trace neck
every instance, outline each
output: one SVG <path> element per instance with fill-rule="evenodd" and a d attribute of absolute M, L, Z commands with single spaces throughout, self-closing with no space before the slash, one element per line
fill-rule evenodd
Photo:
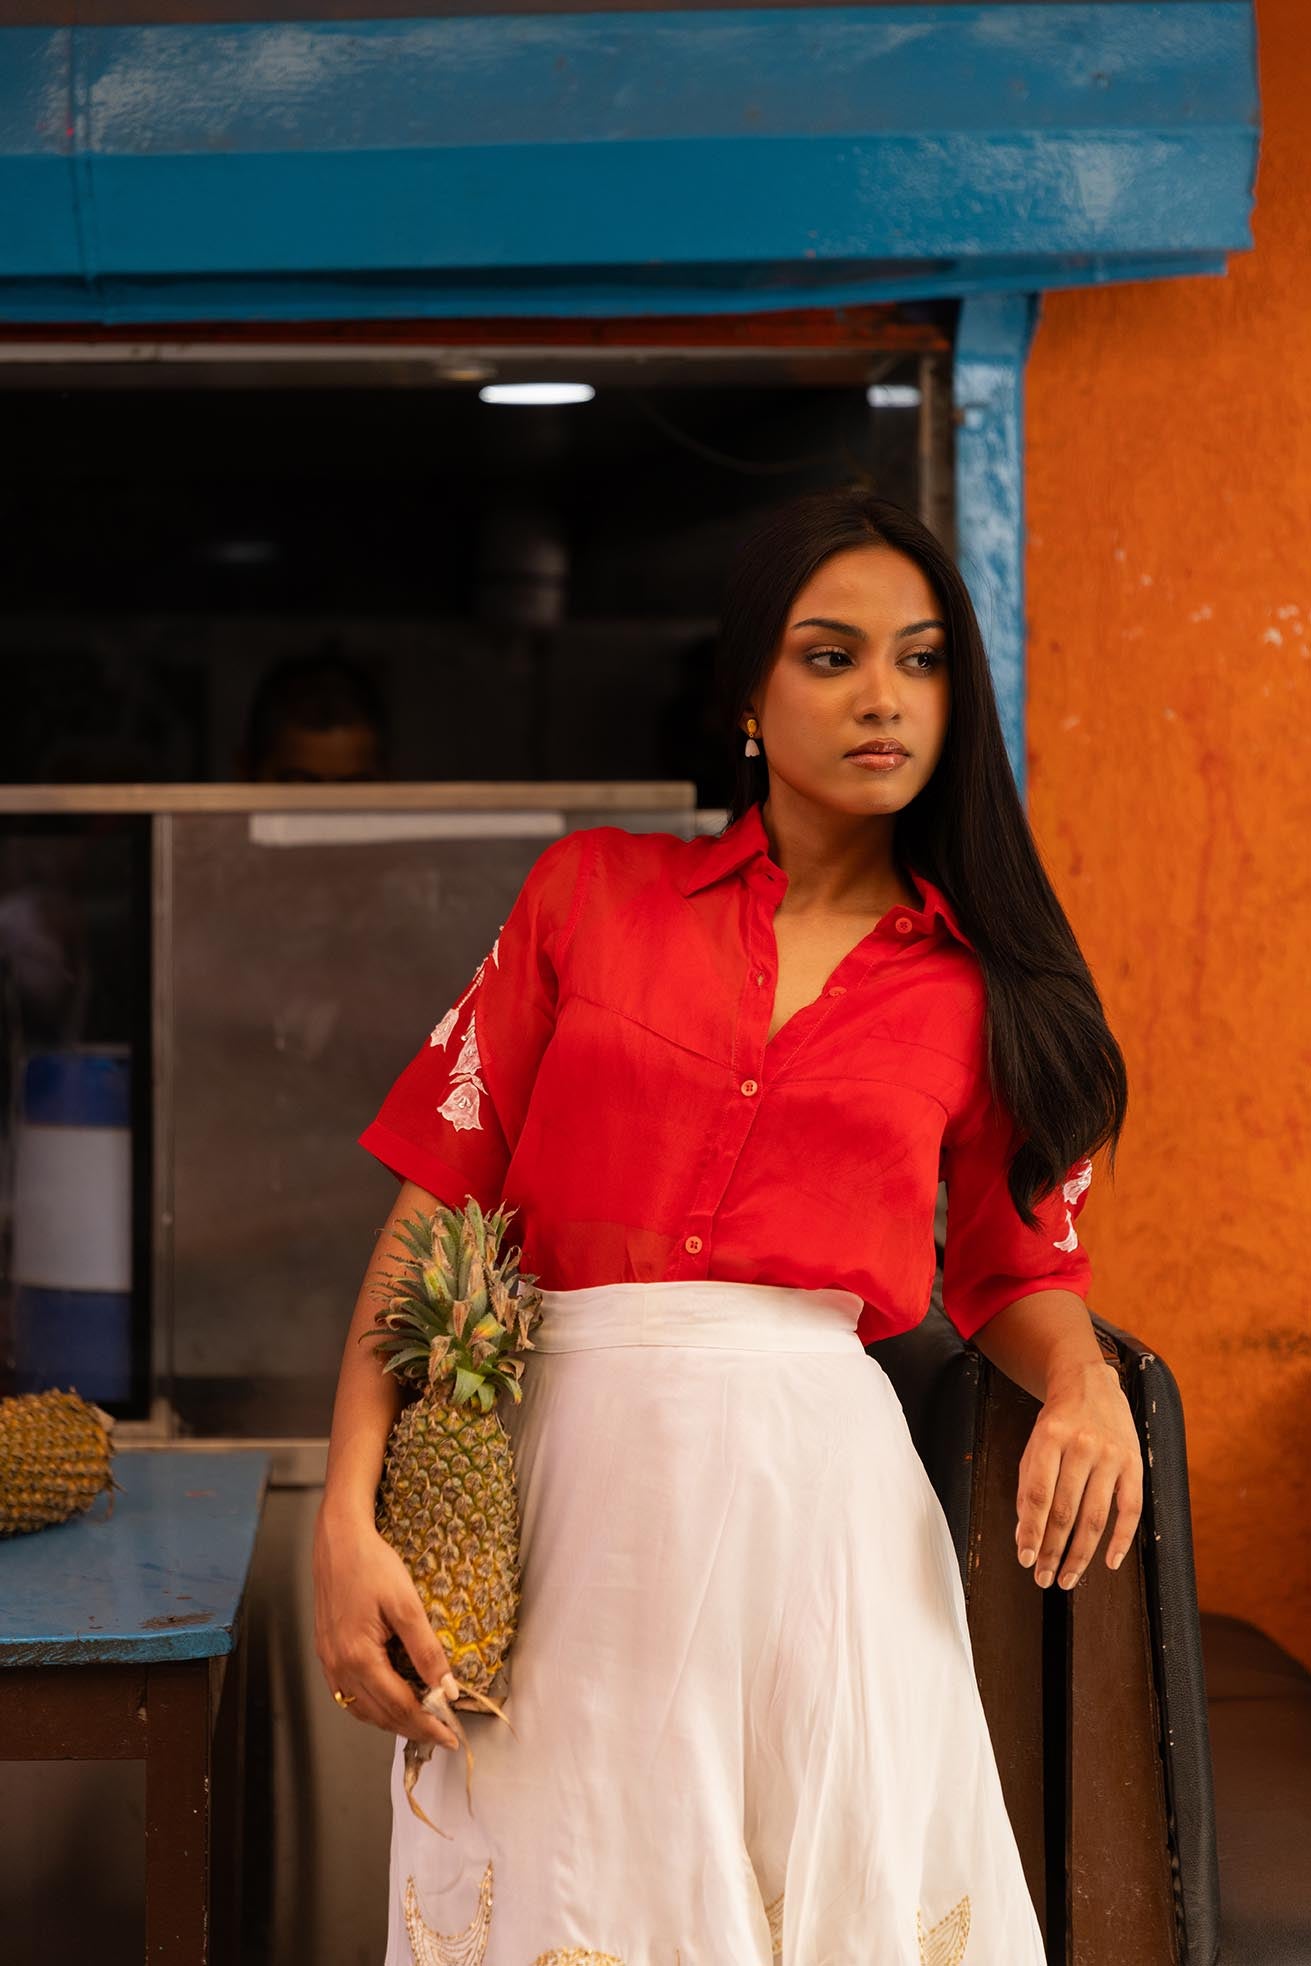
<path fill-rule="evenodd" d="M 795 910 L 844 914 L 883 911 L 900 900 L 917 907 L 919 900 L 900 867 L 895 854 L 895 814 L 852 815 L 787 796 L 780 800 L 774 786 L 760 810 L 772 857 L 788 876 L 787 908 Z"/>

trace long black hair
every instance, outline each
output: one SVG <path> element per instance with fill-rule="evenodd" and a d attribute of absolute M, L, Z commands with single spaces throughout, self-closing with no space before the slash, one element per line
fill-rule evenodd
<path fill-rule="evenodd" d="M 1107 1024 L 1093 978 L 1040 859 L 1006 751 L 982 634 L 965 582 L 948 552 L 917 516 L 857 485 L 803 494 L 772 509 L 739 546 L 726 585 L 715 654 L 717 708 L 734 743 L 734 784 L 729 806 L 729 824 L 768 796 L 767 758 L 745 756 L 739 720 L 747 704 L 757 698 L 797 593 L 830 554 L 876 543 L 894 548 L 919 565 L 938 598 L 947 629 L 951 701 L 945 744 L 930 780 L 895 819 L 894 853 L 904 867 L 920 870 L 944 892 L 980 959 L 987 990 L 987 1061 L 991 1091 L 1008 1109 L 1023 1137 L 1008 1170 L 1008 1188 L 1021 1219 L 1036 1227 L 1033 1203 L 1063 1182 L 1074 1163 L 1108 1145 L 1111 1170 L 1128 1102 L 1123 1055 Z"/>

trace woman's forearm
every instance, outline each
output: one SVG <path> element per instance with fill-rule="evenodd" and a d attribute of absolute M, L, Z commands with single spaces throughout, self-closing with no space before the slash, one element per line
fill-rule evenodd
<path fill-rule="evenodd" d="M 323 1502 L 324 1515 L 372 1522 L 374 1503 L 388 1435 L 400 1409 L 401 1393 L 393 1375 L 385 1373 L 365 1335 L 375 1323 L 382 1303 L 378 1289 L 397 1260 L 408 1254 L 394 1234 L 398 1222 L 418 1214 L 430 1215 L 437 1206 L 435 1198 L 414 1184 L 405 1181 L 379 1237 L 358 1296 L 344 1348 L 333 1411 Z"/>
<path fill-rule="evenodd" d="M 993 1316 L 972 1338 L 977 1348 L 1008 1377 L 1039 1400 L 1047 1400 L 1055 1384 L 1068 1377 L 1077 1378 L 1110 1364 L 1102 1354 L 1085 1302 L 1073 1292 L 1051 1288 L 1023 1296 Z"/>

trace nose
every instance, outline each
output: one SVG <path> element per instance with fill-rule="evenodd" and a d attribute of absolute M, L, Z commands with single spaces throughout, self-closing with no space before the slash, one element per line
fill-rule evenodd
<path fill-rule="evenodd" d="M 890 667 L 877 666 L 865 672 L 853 711 L 857 718 L 863 720 L 874 717 L 883 722 L 896 722 L 900 715 L 900 703 L 896 677 Z"/>

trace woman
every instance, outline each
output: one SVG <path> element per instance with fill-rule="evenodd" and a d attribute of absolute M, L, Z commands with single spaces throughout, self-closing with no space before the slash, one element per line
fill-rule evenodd
<path fill-rule="evenodd" d="M 719 697 L 740 751 L 729 825 L 714 839 L 589 827 L 541 854 L 471 985 L 398 1079 L 362 1140 L 403 1181 L 347 1338 L 316 1547 L 319 1658 L 356 1718 L 453 1747 L 450 1730 L 420 1711 L 383 1656 L 394 1630 L 431 1686 L 448 1670 L 399 1561 L 372 1531 L 371 1502 L 396 1394 L 357 1340 L 374 1315 L 370 1287 L 399 1217 L 444 1203 L 515 1206 L 525 1269 L 548 1285 L 511 1430 L 522 1509 L 522 1602 L 503 1721 L 467 1715 L 477 1766 L 469 1815 L 460 1761 L 433 1755 L 419 1785 L 440 1839 L 404 1806 L 396 1747 L 388 1966 L 922 1966 L 1039 1966 L 1044 1956 L 978 1695 L 955 1549 L 890 1382 L 863 1345 L 922 1319 L 934 1279 L 933 1217 L 940 1175 L 949 1191 L 943 1305 L 960 1332 L 1044 1404 L 1020 1466 L 1016 1554 L 1044 1588 L 1082 1575 L 1116 1506 L 1105 1561 L 1119 1564 L 1141 1516 L 1141 1461 L 1127 1403 L 1097 1344 L 1084 1300 L 1090 1269 L 1075 1228 L 1098 1148 L 1115 1149 L 1127 1102 L 1123 1063 L 1076 942 L 1038 859 L 1006 757 L 978 625 L 959 572 L 917 519 L 860 489 L 834 489 L 780 507 L 741 550 L 721 623 Z"/>

